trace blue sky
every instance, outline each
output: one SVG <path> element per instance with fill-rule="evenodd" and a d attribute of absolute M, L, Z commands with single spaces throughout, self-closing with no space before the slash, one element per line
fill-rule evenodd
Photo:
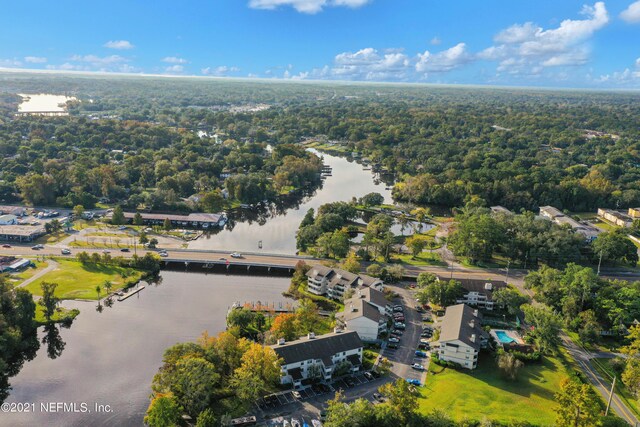
<path fill-rule="evenodd" d="M 0 67 L 28 69 L 299 79 L 485 84 L 540 86 L 640 88 L 640 1 L 628 0 L 589 2 L 569 0 L 183 0 L 146 0 L 74 1 L 24 0 L 3 2 L 0 17 Z"/>

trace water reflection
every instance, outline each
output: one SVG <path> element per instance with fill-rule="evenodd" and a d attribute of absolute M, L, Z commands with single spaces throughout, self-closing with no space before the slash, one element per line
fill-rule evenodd
<path fill-rule="evenodd" d="M 44 326 L 44 335 L 42 339 L 42 344 L 47 346 L 47 354 L 50 359 L 55 359 L 59 357 L 62 353 L 66 345 L 65 341 L 61 338 L 59 330 L 55 323 L 50 323 Z M 71 326 L 70 324 L 65 327 L 68 328 Z"/>
<path fill-rule="evenodd" d="M 199 239 L 190 242 L 188 247 L 194 249 L 219 249 L 232 251 L 294 254 L 296 250 L 295 234 L 302 219 L 310 207 L 316 209 L 323 204 L 336 201 L 351 201 L 353 197 L 359 198 L 371 192 L 376 192 L 382 194 L 387 204 L 392 201 L 390 186 L 393 177 L 377 174 L 352 159 L 317 153 L 324 157 L 324 163 L 332 167 L 332 176 L 327 177 L 317 189 L 310 191 L 302 191 L 294 193 L 275 202 L 266 204 L 261 203 L 249 209 L 238 209 L 228 212 L 229 220 L 224 229 L 211 232 Z M 261 248 L 258 242 L 262 242 Z"/>
<path fill-rule="evenodd" d="M 69 309 L 77 308 L 81 312 L 70 328 L 40 329 L 30 356 L 23 359 L 13 372 L 16 376 L 11 379 L 13 389 L 6 402 L 93 402 L 111 405 L 115 411 L 110 414 L 81 414 L 75 413 L 41 414 L 3 414 L 0 418 L 0 426 L 58 425 L 63 426 L 140 426 L 149 402 L 150 387 L 153 376 L 161 364 L 164 350 L 178 342 L 195 341 L 205 330 L 214 335 L 225 329 L 225 313 L 234 302 L 259 301 L 280 304 L 290 301 L 281 295 L 288 287 L 290 278 L 210 274 L 164 271 L 154 283 L 146 283 L 145 289 L 124 301 L 115 301 L 110 309 L 103 300 L 104 309 L 100 314 L 95 310 L 96 302 L 64 301 L 63 306 Z"/>

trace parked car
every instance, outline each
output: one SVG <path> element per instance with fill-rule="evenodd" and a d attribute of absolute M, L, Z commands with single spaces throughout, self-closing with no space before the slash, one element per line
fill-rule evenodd
<path fill-rule="evenodd" d="M 11 245 L 7 244 L 3 244 L 2 247 L 3 248 L 11 248 Z"/>
<path fill-rule="evenodd" d="M 326 409 L 322 409 L 320 412 L 320 419 L 321 421 L 325 421 L 328 414 L 328 411 Z"/>
<path fill-rule="evenodd" d="M 399 346 L 395 343 L 389 343 L 387 346 L 387 348 L 392 349 L 397 349 L 398 347 Z"/>
<path fill-rule="evenodd" d="M 392 336 L 387 340 L 391 343 L 399 343 L 400 341 L 401 340 L 397 338 Z"/>
<path fill-rule="evenodd" d="M 395 306 L 393 309 L 394 312 L 402 312 L 404 310 L 402 306 Z"/>
<path fill-rule="evenodd" d="M 384 402 L 384 396 L 379 393 L 373 393 L 373 398 L 379 402 Z"/>
<path fill-rule="evenodd" d="M 294 418 L 292 418 L 291 421 L 291 426 L 294 427 L 302 427 L 302 425 L 298 419 Z"/>
<path fill-rule="evenodd" d="M 429 349 L 429 344 L 425 343 L 421 343 L 418 345 L 418 349 L 427 350 Z"/>
<path fill-rule="evenodd" d="M 62 249 L 61 252 L 62 255 L 67 255 L 71 254 L 71 251 L 70 250 L 65 248 L 66 249 Z"/>
<path fill-rule="evenodd" d="M 427 357 L 427 353 L 424 352 L 419 350 L 416 350 L 415 352 L 415 356 L 418 357 L 422 358 Z"/>
<path fill-rule="evenodd" d="M 374 379 L 373 375 L 369 372 L 364 372 L 364 374 L 363 374 L 365 378 L 369 380 L 373 380 Z"/>
<path fill-rule="evenodd" d="M 292 393 L 293 397 L 298 400 L 302 398 L 301 394 L 299 392 L 294 390 Z"/>
<path fill-rule="evenodd" d="M 117 228 L 120 230 L 126 230 L 127 228 L 126 226 L 122 225 Z"/>
<path fill-rule="evenodd" d="M 425 369 L 423 365 L 416 363 L 415 362 L 412 366 L 412 369 L 419 370 L 419 371 L 423 371 Z"/>
<path fill-rule="evenodd" d="M 394 325 L 395 328 L 400 329 L 406 329 L 406 325 L 404 323 L 396 322 Z"/>
<path fill-rule="evenodd" d="M 230 254 L 230 256 L 233 258 L 243 258 L 242 254 L 238 253 L 239 252 L 235 252 Z"/>
<path fill-rule="evenodd" d="M 421 385 L 420 381 L 416 379 L 406 379 L 407 382 L 412 385 L 419 386 Z"/>
<path fill-rule="evenodd" d="M 344 380 L 348 387 L 354 387 L 356 385 L 355 380 L 351 377 L 346 377 Z"/>

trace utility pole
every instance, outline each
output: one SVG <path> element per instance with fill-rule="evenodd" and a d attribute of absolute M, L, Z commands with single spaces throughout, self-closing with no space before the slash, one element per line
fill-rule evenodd
<path fill-rule="evenodd" d="M 609 411 L 612 398 L 614 391 L 614 390 L 616 379 L 618 377 L 614 376 L 610 392 L 609 396 L 605 413 L 605 417 L 607 416 Z"/>
<path fill-rule="evenodd" d="M 508 263 L 506 268 L 505 283 L 509 284 L 508 283 L 509 270 L 510 264 L 510 260 L 508 260 Z"/>
<path fill-rule="evenodd" d="M 603 250 L 601 250 L 599 260 L 597 271 L 597 274 L 599 277 L 601 265 L 603 254 Z"/>

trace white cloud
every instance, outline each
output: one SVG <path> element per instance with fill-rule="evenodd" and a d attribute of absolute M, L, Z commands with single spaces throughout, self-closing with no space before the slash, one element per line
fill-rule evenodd
<path fill-rule="evenodd" d="M 480 52 L 477 57 L 485 60 L 500 61 L 498 71 L 523 74 L 538 74 L 541 67 L 554 67 L 582 65 L 588 62 L 590 53 L 586 42 L 596 32 L 608 24 L 609 20 L 609 15 L 603 2 L 598 2 L 591 6 L 584 6 L 581 12 L 586 18 L 579 20 L 566 19 L 556 28 L 546 30 L 530 22 L 522 24 L 516 24 L 498 33 L 494 38 L 496 44 Z"/>
<path fill-rule="evenodd" d="M 164 69 L 164 72 L 167 74 L 182 74 L 184 71 L 184 67 L 185 66 L 176 64 L 176 65 L 169 66 Z"/>
<path fill-rule="evenodd" d="M 220 77 L 225 76 L 231 73 L 236 73 L 240 71 L 239 67 L 231 66 L 232 67 L 226 66 L 220 66 L 216 67 L 207 67 L 200 70 L 203 75 L 216 76 Z"/>
<path fill-rule="evenodd" d="M 135 47 L 133 44 L 126 40 L 112 40 L 114 41 L 109 41 L 104 44 L 103 46 L 110 49 L 123 50 L 127 50 L 132 49 Z"/>
<path fill-rule="evenodd" d="M 635 70 L 628 68 L 622 71 L 616 71 L 611 74 L 601 75 L 596 81 L 599 83 L 608 83 L 618 85 L 626 85 L 630 84 L 637 85 L 640 81 L 640 57 L 635 62 Z"/>
<path fill-rule="evenodd" d="M 447 72 L 473 61 L 475 57 L 467 51 L 465 43 L 460 43 L 455 46 L 443 51 L 433 54 L 429 51 L 425 51 L 424 54 L 418 54 L 418 59 L 415 66 L 416 70 L 421 73 L 428 72 Z"/>
<path fill-rule="evenodd" d="M 440 45 L 442 42 L 442 41 L 439 37 L 435 36 L 430 40 L 430 44 L 436 46 L 436 45 Z"/>
<path fill-rule="evenodd" d="M 353 8 L 360 7 L 370 2 L 372 0 L 249 0 L 249 7 L 257 9 L 265 9 L 272 10 L 282 6 L 289 6 L 302 13 L 314 14 L 322 11 L 324 7 L 334 7 L 343 6 Z"/>
<path fill-rule="evenodd" d="M 634 3 L 630 4 L 628 8 L 623 11 L 620 16 L 623 20 L 629 23 L 640 23 L 640 1 L 635 1 Z"/>
<path fill-rule="evenodd" d="M 0 59 L 0 68 L 13 68 L 20 67 L 24 64 L 19 60 L 14 58 L 15 59 Z"/>
<path fill-rule="evenodd" d="M 184 64 L 188 62 L 188 61 L 184 59 L 179 57 L 172 56 L 170 57 L 166 57 L 161 60 L 164 62 L 174 64 Z"/>
<path fill-rule="evenodd" d="M 327 77 L 332 76 L 347 79 L 383 80 L 387 79 L 396 80 L 402 80 L 406 79 L 408 70 L 410 72 L 410 60 L 407 55 L 398 51 L 396 49 L 388 50 L 387 53 L 381 53 L 373 48 L 367 48 L 354 52 L 346 52 L 336 55 L 334 59 L 334 66 L 327 70 L 315 70 L 311 73 L 302 73 L 297 77 Z"/>
<path fill-rule="evenodd" d="M 95 67 L 101 67 L 124 63 L 130 60 L 119 55 L 112 55 L 101 57 L 92 54 L 88 55 L 73 55 L 70 59 L 71 61 L 76 62 L 87 63 Z"/>
<path fill-rule="evenodd" d="M 25 58 L 24 56 L 24 61 L 28 63 L 45 63 L 47 62 L 47 58 L 43 57 L 31 56 L 26 56 Z"/>

